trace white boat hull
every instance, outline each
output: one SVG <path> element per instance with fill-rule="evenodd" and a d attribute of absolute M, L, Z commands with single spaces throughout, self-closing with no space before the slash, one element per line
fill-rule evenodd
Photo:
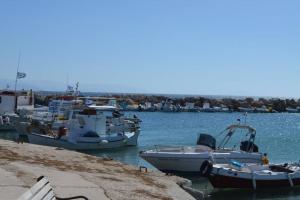
<path fill-rule="evenodd" d="M 130 137 L 126 137 L 122 136 L 116 137 L 99 138 L 89 137 L 80 138 L 76 143 L 69 142 L 66 138 L 57 139 L 53 137 L 45 135 L 37 134 L 33 133 L 29 133 L 28 136 L 29 143 L 41 145 L 57 147 L 74 150 L 94 150 L 105 149 L 122 147 L 127 146 L 132 146 L 137 145 L 137 140 L 139 135 L 138 131 L 137 133 L 132 133 Z"/>
<path fill-rule="evenodd" d="M 225 153 L 223 152 L 211 152 L 189 153 L 180 152 L 178 153 L 172 153 L 150 152 L 145 152 L 140 152 L 140 156 L 145 160 L 161 171 L 166 172 L 172 172 L 195 173 L 199 173 L 201 165 L 205 160 L 209 160 L 213 159 L 214 163 L 227 163 L 231 160 L 235 160 L 246 163 L 262 163 L 262 155 L 259 153 L 250 153 L 239 151 L 234 151 Z"/>

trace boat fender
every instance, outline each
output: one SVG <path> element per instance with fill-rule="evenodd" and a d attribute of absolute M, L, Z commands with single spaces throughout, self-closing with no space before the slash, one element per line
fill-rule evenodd
<path fill-rule="evenodd" d="M 257 185 L 256 184 L 255 172 L 252 172 L 252 184 L 253 190 L 256 190 Z"/>
<path fill-rule="evenodd" d="M 291 187 L 295 186 L 294 185 L 293 181 L 291 177 L 291 174 L 289 173 L 287 173 L 287 177 Z"/>
<path fill-rule="evenodd" d="M 206 177 L 209 176 L 213 168 L 213 165 L 211 161 L 207 160 L 205 160 L 202 164 L 200 168 L 200 172 L 201 176 L 202 176 Z"/>

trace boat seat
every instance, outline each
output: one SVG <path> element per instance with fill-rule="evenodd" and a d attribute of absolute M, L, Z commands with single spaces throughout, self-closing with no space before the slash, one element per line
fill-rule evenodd
<path fill-rule="evenodd" d="M 276 165 L 270 165 L 269 167 L 271 171 L 276 172 L 282 172 L 293 173 L 294 171 L 288 168 L 286 167 L 288 166 Z"/>
<path fill-rule="evenodd" d="M 203 152 L 212 151 L 212 148 L 211 148 L 207 146 L 202 145 L 198 145 L 197 147 L 196 145 L 195 152 Z"/>
<path fill-rule="evenodd" d="M 249 170 L 253 172 L 255 171 L 270 170 L 267 166 L 255 164 L 248 164 L 246 165 Z"/>

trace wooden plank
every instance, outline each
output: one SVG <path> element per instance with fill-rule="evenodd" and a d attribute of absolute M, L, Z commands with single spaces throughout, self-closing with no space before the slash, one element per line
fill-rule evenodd
<path fill-rule="evenodd" d="M 44 187 L 37 193 L 36 194 L 31 200 L 42 200 L 45 196 L 49 195 L 48 194 L 52 189 L 50 185 L 51 184 L 46 184 L 48 185 L 44 185 L 46 186 Z"/>
<path fill-rule="evenodd" d="M 27 200 L 31 199 L 34 195 L 40 191 L 41 189 L 42 188 L 48 183 L 50 182 L 45 178 L 44 178 L 42 179 L 33 186 L 26 192 L 20 197 L 19 196 L 18 200 Z"/>
<path fill-rule="evenodd" d="M 49 193 L 42 199 L 45 200 L 55 200 L 55 195 L 52 189 L 50 192 L 49 190 Z"/>

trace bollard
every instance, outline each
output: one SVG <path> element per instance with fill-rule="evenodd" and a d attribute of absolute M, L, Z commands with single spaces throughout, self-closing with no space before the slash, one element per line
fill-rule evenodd
<path fill-rule="evenodd" d="M 144 172 L 141 170 L 145 170 L 143 171 L 147 173 L 148 172 L 147 167 L 143 166 L 140 166 L 139 169 L 140 172 Z"/>

